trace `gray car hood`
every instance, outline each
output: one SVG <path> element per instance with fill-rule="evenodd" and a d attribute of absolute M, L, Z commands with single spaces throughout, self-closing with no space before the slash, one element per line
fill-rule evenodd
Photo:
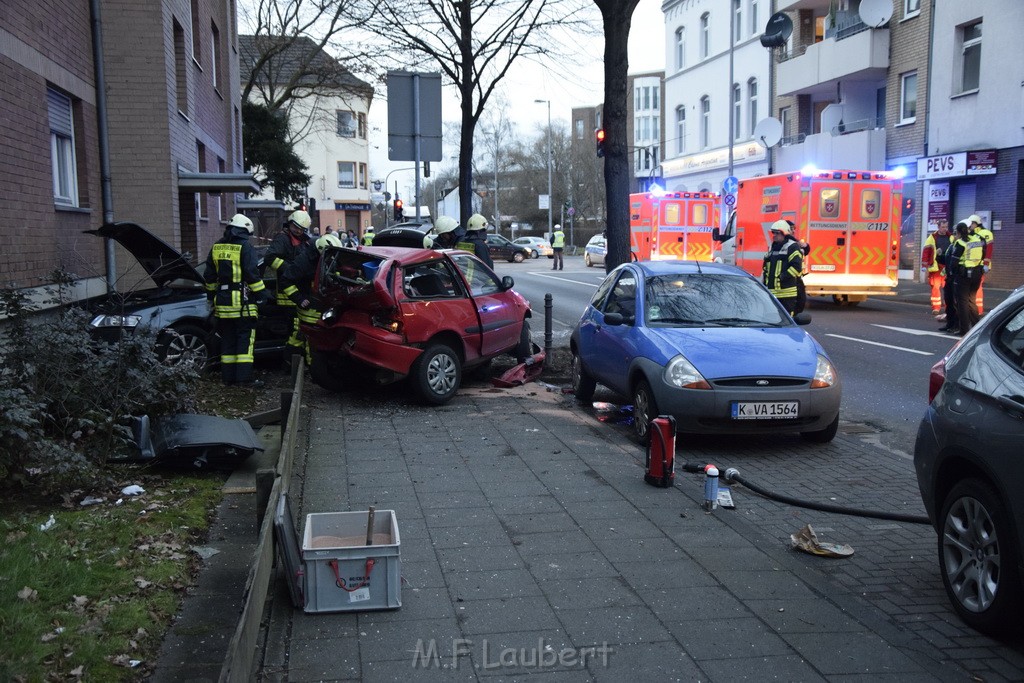
<path fill-rule="evenodd" d="M 154 281 L 158 287 L 162 287 L 175 280 L 181 279 L 201 283 L 205 281 L 197 269 L 177 250 L 138 224 L 127 222 L 106 224 L 95 230 L 84 231 L 85 233 L 113 239 L 133 255 Z"/>

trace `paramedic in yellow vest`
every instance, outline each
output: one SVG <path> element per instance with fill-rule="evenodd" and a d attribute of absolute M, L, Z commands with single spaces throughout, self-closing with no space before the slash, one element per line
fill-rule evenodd
<path fill-rule="evenodd" d="M 223 237 L 213 245 L 206 261 L 204 278 L 208 301 L 212 304 L 221 343 L 221 365 L 222 379 L 225 384 L 240 384 L 254 386 L 263 384 L 253 379 L 254 344 L 256 324 L 258 316 L 257 304 L 271 301 L 258 270 L 258 257 L 249 240 L 254 231 L 253 221 L 242 214 L 235 214 L 227 224 Z"/>
<path fill-rule="evenodd" d="M 968 219 L 957 224 L 957 245 L 962 247 L 962 251 L 954 266 L 956 302 L 959 322 L 959 334 L 964 335 L 978 322 L 979 316 L 976 301 L 977 292 L 982 276 L 982 264 L 984 256 L 984 240 L 970 229 Z"/>
<path fill-rule="evenodd" d="M 950 242 L 950 238 L 947 219 L 939 219 L 935 232 L 930 232 L 926 238 L 922 252 L 922 268 L 926 270 L 928 283 L 930 288 L 930 300 L 932 316 L 940 316 L 942 312 L 943 294 L 943 289 L 945 282 L 945 268 L 941 262 L 944 254 Z"/>
<path fill-rule="evenodd" d="M 552 270 L 562 270 L 564 267 L 563 255 L 565 243 L 565 235 L 561 228 L 560 224 L 554 224 L 551 236 L 551 243 L 553 250 L 553 266 Z"/>
<path fill-rule="evenodd" d="M 973 214 L 966 220 L 974 232 L 985 241 L 984 251 L 984 255 L 982 263 L 982 277 L 979 283 L 976 299 L 976 303 L 979 317 L 984 314 L 983 295 L 983 287 L 984 275 L 990 271 L 991 267 L 991 259 L 993 250 L 994 234 L 982 225 L 980 216 Z"/>
<path fill-rule="evenodd" d="M 770 249 L 765 255 L 763 261 L 763 281 L 765 285 L 779 301 L 790 315 L 794 315 L 798 304 L 798 281 L 802 278 L 803 268 L 803 249 L 793 235 L 792 225 L 787 220 L 777 220 L 771 226 L 772 243 Z"/>
<path fill-rule="evenodd" d="M 374 229 L 371 225 L 371 227 L 367 227 L 362 238 L 362 242 L 361 242 L 363 246 L 372 246 L 374 237 Z"/>
<path fill-rule="evenodd" d="M 286 266 L 292 263 L 310 239 L 308 232 L 311 225 L 311 216 L 302 209 L 291 212 L 282 230 L 273 239 L 264 256 L 264 262 L 274 273 L 278 281 L 276 301 L 281 310 L 290 314 L 292 330 L 286 342 L 284 360 L 286 368 L 290 366 L 290 354 L 303 352 L 304 344 L 299 331 L 299 322 L 294 304 L 285 293 L 280 285 L 280 277 Z"/>

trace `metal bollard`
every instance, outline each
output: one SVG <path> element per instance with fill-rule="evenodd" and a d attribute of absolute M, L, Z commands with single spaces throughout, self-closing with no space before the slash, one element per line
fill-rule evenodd
<path fill-rule="evenodd" d="M 544 299 L 544 347 L 545 357 L 548 358 L 548 363 L 551 362 L 550 356 L 553 338 L 552 329 L 552 312 L 553 306 L 552 304 L 553 298 L 551 293 L 546 293 Z"/>
<path fill-rule="evenodd" d="M 710 512 L 718 507 L 719 471 L 714 465 L 708 464 L 705 468 L 706 479 L 705 480 L 705 488 L 703 506 L 706 511 Z"/>

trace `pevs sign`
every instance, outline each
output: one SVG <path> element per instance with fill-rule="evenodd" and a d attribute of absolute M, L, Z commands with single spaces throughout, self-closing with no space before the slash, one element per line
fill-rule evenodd
<path fill-rule="evenodd" d="M 963 152 L 920 158 L 917 162 L 917 176 L 918 180 L 950 178 L 967 176 L 996 174 L 997 150 L 984 150 L 979 151 Z"/>

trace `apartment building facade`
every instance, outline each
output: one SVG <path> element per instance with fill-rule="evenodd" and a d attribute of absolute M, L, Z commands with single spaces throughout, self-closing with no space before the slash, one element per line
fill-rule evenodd
<path fill-rule="evenodd" d="M 631 141 L 633 185 L 632 192 L 644 192 L 657 181 L 660 186 L 662 153 L 664 149 L 665 130 L 664 125 L 664 71 L 656 71 L 628 75 L 628 90 L 632 95 L 627 104 L 627 137 Z"/>

